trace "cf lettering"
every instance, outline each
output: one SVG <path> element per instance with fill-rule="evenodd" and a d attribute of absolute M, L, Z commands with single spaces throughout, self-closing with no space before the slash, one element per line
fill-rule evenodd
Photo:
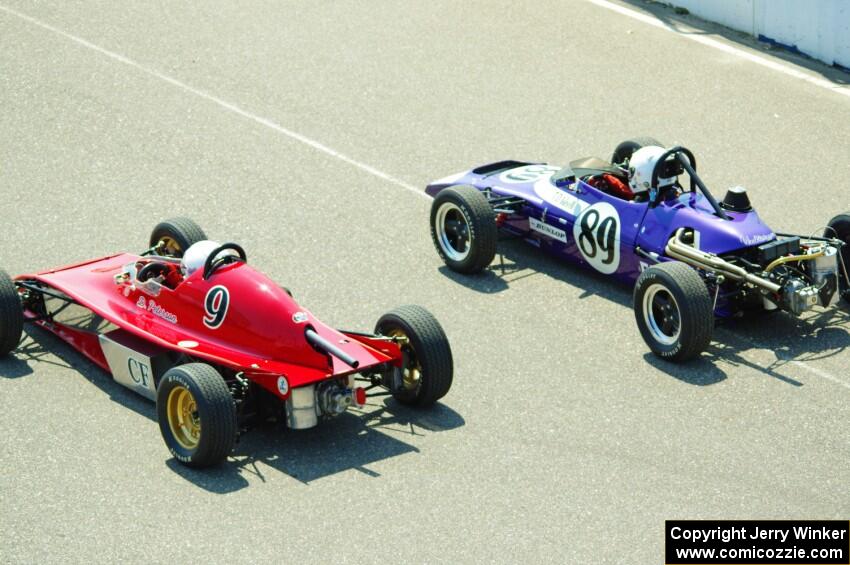
<path fill-rule="evenodd" d="M 147 365 L 141 363 L 135 359 L 129 357 L 128 362 L 128 368 L 130 376 L 135 383 L 148 388 L 149 384 L 150 373 Z"/>

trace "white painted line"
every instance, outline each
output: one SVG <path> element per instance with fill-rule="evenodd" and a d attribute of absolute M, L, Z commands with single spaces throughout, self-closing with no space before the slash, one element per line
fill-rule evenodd
<path fill-rule="evenodd" d="M 355 167 L 372 175 L 425 198 L 431 199 L 423 190 L 365 163 L 359 161 L 306 136 L 285 127 L 269 119 L 256 115 L 212 94 L 191 86 L 156 70 L 145 66 L 133 60 L 83 39 L 30 16 L 0 4 L 0 10 L 66 38 L 76 43 L 166 82 L 178 88 L 215 104 L 229 111 L 275 131 L 283 135 Z"/>
<path fill-rule="evenodd" d="M 850 384 L 827 372 L 797 360 L 790 360 L 791 363 L 816 375 L 836 383 L 850 390 Z"/>
<path fill-rule="evenodd" d="M 850 382 L 842 379 L 828 372 L 801 361 L 794 359 L 790 359 L 780 355 L 771 348 L 747 336 L 735 334 L 735 338 L 752 346 L 758 349 L 772 351 L 778 361 L 789 363 L 807 371 L 816 376 L 826 379 L 846 388 L 850 390 Z"/>
<path fill-rule="evenodd" d="M 691 33 L 682 33 L 678 30 L 666 24 L 652 15 L 637 11 L 607 0 L 586 0 L 591 3 L 653 26 L 675 33 L 680 36 L 768 68 L 842 95 L 850 97 L 850 89 L 833 82 L 802 71 L 791 66 L 764 57 L 743 49 L 738 48 L 721 41 L 703 35 Z"/>

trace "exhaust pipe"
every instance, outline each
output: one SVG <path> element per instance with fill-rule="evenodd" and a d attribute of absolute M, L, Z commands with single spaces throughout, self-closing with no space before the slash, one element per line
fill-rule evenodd
<path fill-rule="evenodd" d="M 686 228 L 679 228 L 666 246 L 665 252 L 668 256 L 699 268 L 706 270 L 720 273 L 734 280 L 747 282 L 770 292 L 777 293 L 781 292 L 781 286 L 766 279 L 750 273 L 743 268 L 733 264 L 715 255 L 700 251 L 692 246 L 683 242 L 681 238 Z"/>
<path fill-rule="evenodd" d="M 321 352 L 335 357 L 356 370 L 359 366 L 359 361 L 342 350 L 334 344 L 322 337 L 314 329 L 308 328 L 304 331 L 307 342 L 317 350 Z"/>

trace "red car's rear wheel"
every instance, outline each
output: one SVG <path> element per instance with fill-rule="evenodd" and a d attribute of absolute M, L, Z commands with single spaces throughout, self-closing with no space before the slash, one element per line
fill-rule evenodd
<path fill-rule="evenodd" d="M 158 248 L 158 253 L 165 256 L 176 257 L 182 257 L 185 252 L 192 244 L 208 239 L 202 228 L 191 219 L 183 217 L 177 217 L 160 222 L 153 230 L 150 237 L 150 248 Z"/>
<path fill-rule="evenodd" d="M 24 319 L 20 299 L 17 290 L 8 274 L 0 269 L 0 358 L 6 355 L 17 347 L 22 336 Z"/>

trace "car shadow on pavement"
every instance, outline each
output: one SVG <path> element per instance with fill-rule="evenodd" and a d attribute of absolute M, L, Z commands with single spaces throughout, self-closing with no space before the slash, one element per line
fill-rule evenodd
<path fill-rule="evenodd" d="M 723 360 L 729 363 L 743 365 L 795 386 L 804 386 L 802 382 L 780 371 L 784 366 L 822 360 L 837 356 L 850 348 L 850 313 L 835 307 L 828 309 L 820 309 L 800 319 L 781 312 L 749 316 L 720 325 L 715 332 L 715 340 Z M 750 350 L 770 350 L 775 359 L 764 365 L 757 364 L 745 358 L 743 354 Z"/>
<path fill-rule="evenodd" d="M 15 379 L 23 377 L 33 373 L 32 369 L 27 362 L 24 357 L 19 357 L 15 354 L 0 360 L 0 377 L 7 379 Z"/>
<path fill-rule="evenodd" d="M 512 285 L 523 279 L 535 276 L 546 276 L 584 290 L 580 298 L 584 299 L 596 295 L 631 309 L 632 301 L 632 288 L 620 283 L 608 276 L 575 264 L 571 264 L 541 249 L 535 247 L 518 238 L 509 238 L 499 242 L 497 255 L 488 269 L 477 275 L 464 275 L 453 271 L 444 265 L 437 269 L 442 275 L 476 292 L 491 294 L 506 290 Z"/>
<path fill-rule="evenodd" d="M 708 353 L 688 363 L 675 363 L 661 359 L 651 352 L 644 353 L 644 359 L 648 364 L 676 379 L 688 384 L 698 386 L 706 386 L 716 384 L 728 378 L 725 372 L 716 366 L 712 347 Z"/>
<path fill-rule="evenodd" d="M 644 356 L 648 363 L 673 377 L 688 383 L 702 386 L 719 382 L 726 378 L 724 371 L 717 367 L 718 363 L 739 367 L 746 367 L 792 386 L 801 387 L 805 384 L 787 373 L 785 366 L 826 359 L 840 354 L 850 348 L 850 314 L 837 308 L 823 309 L 801 319 L 781 312 L 757 313 L 738 319 L 718 322 L 711 346 L 697 359 L 681 364 L 664 361 L 649 353 Z M 774 358 L 766 362 L 755 362 L 745 354 L 753 350 L 766 350 L 772 352 Z"/>
<path fill-rule="evenodd" d="M 5 364 L 28 368 L 20 377 L 32 373 L 35 365 L 42 364 L 49 364 L 73 370 L 108 396 L 112 400 L 140 415 L 155 421 L 155 410 L 152 403 L 115 382 L 110 375 L 53 334 L 34 325 L 27 325 L 21 343 L 8 359 L 0 361 L 0 376 L 6 377 Z"/>
<path fill-rule="evenodd" d="M 200 470 L 189 469 L 172 459 L 165 462 L 169 468 L 184 479 L 209 492 L 224 494 L 249 486 L 248 475 L 265 483 L 269 468 L 280 472 L 306 485 L 319 479 L 349 470 L 355 470 L 371 477 L 379 477 L 380 473 L 369 467 L 377 462 L 401 455 L 420 452 L 418 448 L 406 442 L 404 438 L 455 429 L 464 425 L 465 421 L 457 412 L 442 404 L 419 410 L 406 407 L 389 399 L 384 402 L 371 402 L 359 411 L 351 411 L 308 430 L 289 430 L 284 425 L 267 423 L 252 429 L 242 437 L 234 452 L 225 463 L 215 468 Z"/>

